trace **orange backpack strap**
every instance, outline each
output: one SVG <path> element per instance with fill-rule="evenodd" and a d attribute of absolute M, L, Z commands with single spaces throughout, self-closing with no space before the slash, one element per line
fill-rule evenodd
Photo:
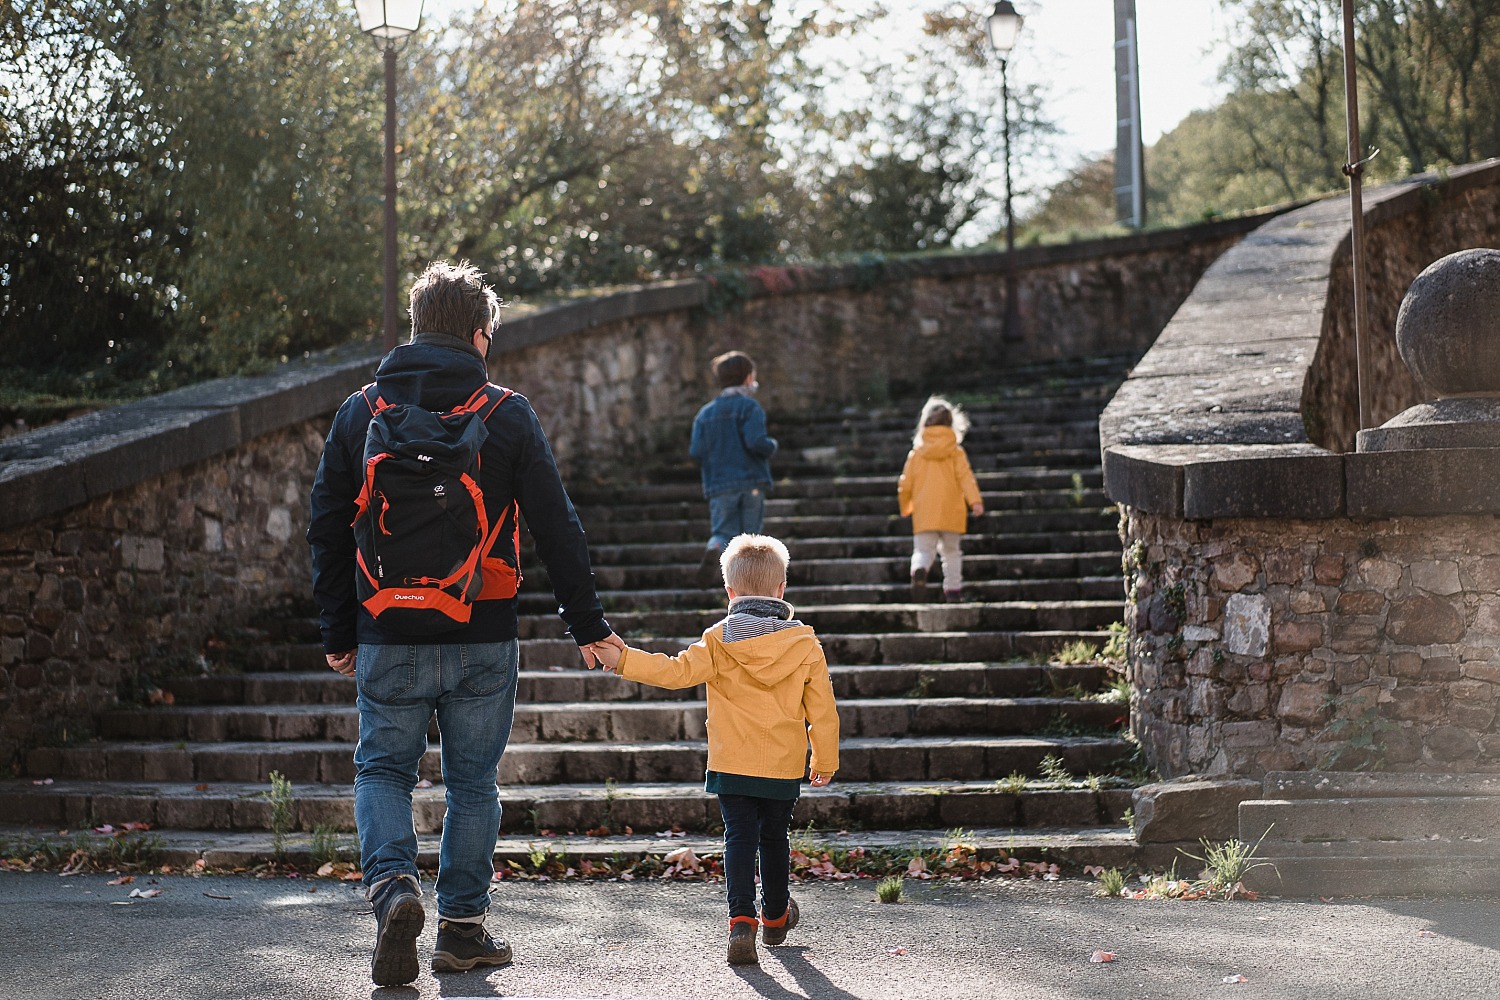
<path fill-rule="evenodd" d="M 370 410 L 373 417 L 392 405 L 384 400 L 379 394 L 376 383 L 372 382 L 362 387 L 361 394 Z M 371 390 L 376 390 L 372 400 Z"/>

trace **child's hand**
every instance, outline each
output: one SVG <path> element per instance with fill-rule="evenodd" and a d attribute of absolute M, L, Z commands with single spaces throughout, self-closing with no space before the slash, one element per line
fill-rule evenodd
<path fill-rule="evenodd" d="M 617 668 L 627 645 L 613 632 L 604 639 L 582 646 L 581 650 L 586 666 L 591 670 L 596 664 L 602 666 L 606 672 L 612 672 Z"/>
<path fill-rule="evenodd" d="M 982 502 L 976 502 L 970 505 L 970 512 L 973 516 L 978 517 L 984 515 L 984 507 Z"/>
<path fill-rule="evenodd" d="M 823 773 L 811 770 L 809 771 L 809 783 L 814 787 L 823 787 L 829 784 L 833 778 L 833 773 Z"/>

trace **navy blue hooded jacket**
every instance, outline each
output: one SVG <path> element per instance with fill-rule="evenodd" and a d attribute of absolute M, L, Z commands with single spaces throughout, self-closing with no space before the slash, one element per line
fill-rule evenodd
<path fill-rule="evenodd" d="M 381 627 L 357 600 L 353 523 L 362 482 L 364 446 L 372 411 L 360 391 L 347 398 L 333 419 L 311 495 L 311 517 L 307 537 L 312 549 L 313 592 L 318 605 L 324 650 L 331 655 L 352 650 L 359 644 L 469 644 L 507 641 L 517 637 L 517 599 L 476 601 L 467 626 L 434 636 L 403 636 Z M 480 456 L 480 484 L 487 510 L 496 516 L 516 500 L 551 580 L 561 615 L 579 646 L 600 640 L 611 634 L 597 596 L 583 529 L 562 483 L 548 441 L 527 399 L 513 393 L 486 420 L 488 435 Z M 416 403 L 437 413 L 463 404 L 488 378 L 484 358 L 472 345 L 445 334 L 424 333 L 387 355 L 376 372 L 379 395 L 390 403 Z M 517 567 L 513 532 L 503 531 L 488 554 Z"/>

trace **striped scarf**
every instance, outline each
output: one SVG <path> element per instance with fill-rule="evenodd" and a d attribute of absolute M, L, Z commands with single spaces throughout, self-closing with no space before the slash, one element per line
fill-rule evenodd
<path fill-rule="evenodd" d="M 747 596 L 737 598 L 729 604 L 727 617 L 723 624 L 723 642 L 729 643 L 757 637 L 792 627 L 799 627 L 804 624 L 792 617 L 794 608 L 785 601 L 763 596 Z"/>

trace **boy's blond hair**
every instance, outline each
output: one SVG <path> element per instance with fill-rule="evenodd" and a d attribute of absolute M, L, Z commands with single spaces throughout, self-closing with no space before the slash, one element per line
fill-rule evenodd
<path fill-rule="evenodd" d="M 740 596 L 761 596 L 774 597 L 781 586 L 786 582 L 789 554 L 785 545 L 774 537 L 756 534 L 743 534 L 731 539 L 721 556 L 720 563 L 724 582 Z"/>

